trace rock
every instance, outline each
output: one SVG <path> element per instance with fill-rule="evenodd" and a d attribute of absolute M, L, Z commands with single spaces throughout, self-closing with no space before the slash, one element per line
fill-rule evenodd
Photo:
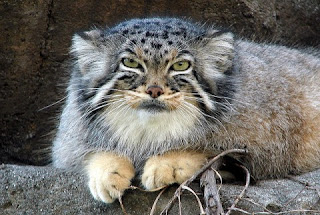
<path fill-rule="evenodd" d="M 94 200 L 90 194 L 85 183 L 85 178 L 77 174 L 62 172 L 51 167 L 20 166 L 12 165 L 2 165 L 0 169 L 0 214 L 79 214 L 103 214 L 118 215 L 123 214 L 122 210 L 118 202 L 108 205 Z M 148 193 L 137 190 L 132 190 L 125 193 L 123 200 L 124 208 L 132 215 L 140 215 L 149 213 L 159 192 Z M 199 210 L 193 196 L 187 195 L 183 200 L 183 211 L 188 211 L 184 214 L 198 214 Z M 167 193 L 163 195 L 163 199 L 159 202 L 156 214 L 159 214 L 161 209 L 165 207 L 166 203 L 173 194 L 174 189 L 170 189 Z M 177 214 L 177 207 L 175 207 L 171 214 Z"/>
<path fill-rule="evenodd" d="M 77 0 L 72 1 L 54 0 L 46 0 L 38 1 L 34 0 L 14 1 L 1 0 L 0 5 L 0 122 L 0 162 L 7 163 L 41 165 L 48 163 L 48 154 L 51 142 L 50 133 L 56 127 L 56 118 L 63 102 L 65 77 L 69 74 L 64 71 L 72 34 L 78 31 L 96 26 L 112 25 L 121 21 L 135 17 L 162 16 L 170 16 L 189 17 L 197 21 L 205 22 L 209 24 L 214 23 L 221 26 L 229 27 L 241 36 L 261 41 L 276 41 L 282 44 L 301 46 L 315 46 L 320 44 L 320 11 L 319 0 L 302 1 L 298 0 L 280 0 L 262 1 L 236 0 L 232 1 L 218 0 L 196 0 L 190 1 L 178 0 L 173 3 L 164 0 L 156 1 L 133 0 L 129 1 L 105 0 L 99 1 Z"/>
<path fill-rule="evenodd" d="M 0 214 L 73 214 L 107 214 L 114 215 L 123 214 L 122 210 L 118 202 L 108 205 L 93 200 L 87 188 L 84 177 L 74 173 L 66 173 L 49 166 L 44 167 L 9 165 L 2 165 L 0 168 Z M 237 207 L 250 213 L 257 212 L 261 212 L 267 209 L 272 212 L 279 212 L 295 210 L 315 210 L 311 214 L 320 214 L 320 170 L 290 179 L 273 180 L 261 181 L 254 185 L 249 186 L 244 199 L 240 201 Z M 159 192 L 145 192 L 137 190 L 130 190 L 123 196 L 123 204 L 128 214 L 135 215 L 149 214 L 151 210 L 153 203 Z M 243 190 L 243 185 L 224 184 L 220 191 L 221 199 L 225 209 L 231 206 L 235 198 Z M 183 214 L 189 215 L 199 214 L 200 210 L 194 196 L 185 191 L 182 197 L 182 208 Z M 177 187 L 173 185 L 170 189 L 164 192 L 159 200 L 155 214 L 159 214 L 161 210 L 165 207 Z M 176 202 L 169 214 L 178 214 L 178 205 Z M 199 184 L 195 183 L 191 186 L 196 192 L 200 192 L 198 188 Z M 236 212 L 232 214 L 240 214 L 242 213 Z"/>

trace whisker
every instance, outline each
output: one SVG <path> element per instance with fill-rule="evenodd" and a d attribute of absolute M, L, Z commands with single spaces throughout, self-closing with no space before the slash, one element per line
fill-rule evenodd
<path fill-rule="evenodd" d="M 100 109 L 102 109 L 110 105 L 115 104 L 122 102 L 124 101 L 117 99 L 113 99 L 115 100 L 108 101 L 101 103 L 93 109 L 89 109 L 89 111 L 85 114 L 89 115 L 94 112 Z"/>
<path fill-rule="evenodd" d="M 104 108 L 104 107 L 112 105 L 120 102 L 125 101 L 125 99 L 123 98 L 117 98 L 109 97 L 113 99 L 111 99 L 101 102 L 96 105 L 92 106 L 89 106 L 89 110 L 91 110 L 96 111 L 96 110 Z M 92 109 L 93 108 L 95 109 Z"/>
<path fill-rule="evenodd" d="M 213 116 L 207 114 L 202 111 L 197 107 L 194 105 L 190 103 L 185 102 L 187 103 L 185 103 L 186 106 L 190 106 L 196 110 L 198 112 L 205 117 L 215 120 L 219 124 L 223 127 L 225 131 L 227 131 L 223 124 L 222 123 L 219 119 Z"/>
<path fill-rule="evenodd" d="M 235 112 L 237 111 L 233 108 L 232 103 L 231 105 L 228 101 L 227 104 L 220 102 L 214 101 L 215 103 L 216 104 L 220 106 L 221 108 L 222 106 L 224 110 L 229 111 L 227 110 Z M 202 99 L 195 97 L 185 96 L 185 98 L 188 98 L 186 99 L 196 101 L 202 104 L 205 104 Z M 223 111 L 220 113 L 225 114 Z"/>
<path fill-rule="evenodd" d="M 63 97 L 64 98 L 57 100 L 59 101 L 55 101 L 55 102 L 48 105 L 44 107 L 39 109 L 38 112 L 42 111 L 49 108 L 62 102 L 68 97 L 67 96 Z"/>
<path fill-rule="evenodd" d="M 199 118 L 194 112 L 193 110 L 195 110 L 189 107 L 184 105 L 184 102 L 181 106 L 180 104 L 179 110 L 183 110 L 179 112 L 184 118 L 189 118 L 189 116 L 187 115 L 190 115 L 197 120 L 199 126 L 203 128 L 205 128 L 203 124 L 203 121 L 205 122 L 207 123 L 207 120 L 205 118 L 201 117 L 203 120 L 202 122 Z M 188 114 L 185 114 L 186 111 Z"/>

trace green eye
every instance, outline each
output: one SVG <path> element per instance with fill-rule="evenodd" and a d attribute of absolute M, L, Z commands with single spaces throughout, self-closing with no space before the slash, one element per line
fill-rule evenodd
<path fill-rule="evenodd" d="M 131 68 L 138 68 L 140 65 L 138 62 L 131 58 L 124 58 L 122 61 L 125 66 Z"/>
<path fill-rule="evenodd" d="M 182 71 L 187 70 L 190 66 L 190 62 L 188 61 L 181 61 L 177 62 L 172 65 L 172 69 L 176 71 Z"/>

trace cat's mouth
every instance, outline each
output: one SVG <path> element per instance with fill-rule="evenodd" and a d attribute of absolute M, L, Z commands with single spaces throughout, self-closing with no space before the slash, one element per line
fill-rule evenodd
<path fill-rule="evenodd" d="M 168 107 L 165 103 L 160 101 L 156 99 L 151 99 L 141 102 L 139 106 L 137 107 L 140 109 L 142 109 L 151 113 L 156 113 L 166 111 L 168 111 Z"/>

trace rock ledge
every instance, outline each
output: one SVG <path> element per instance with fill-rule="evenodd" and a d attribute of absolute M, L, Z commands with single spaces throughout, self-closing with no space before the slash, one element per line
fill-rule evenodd
<path fill-rule="evenodd" d="M 108 214 L 117 215 L 123 214 L 120 205 L 116 202 L 110 205 L 106 205 L 97 201 L 93 200 L 87 188 L 84 177 L 73 173 L 65 173 L 51 167 L 22 166 L 14 165 L 0 165 L 0 214 Z M 260 212 L 268 210 L 272 212 L 278 212 L 296 210 L 315 210 L 312 212 L 295 214 L 320 214 L 320 169 L 291 179 L 271 180 L 261 181 L 255 185 L 251 185 L 247 191 L 244 199 L 239 202 L 237 207 L 249 212 Z M 123 199 L 123 203 L 129 215 L 134 215 L 149 214 L 154 201 L 159 192 L 149 193 L 136 190 L 129 190 L 125 195 Z M 220 191 L 221 199 L 225 208 L 230 207 L 234 199 L 242 190 L 244 186 L 227 184 L 222 186 Z M 185 191 L 182 197 L 182 208 L 183 214 L 199 214 L 199 209 L 194 197 Z M 159 214 L 172 196 L 176 188 L 174 185 L 162 195 L 157 205 L 156 214 Z M 169 214 L 178 214 L 177 202 Z M 193 187 L 197 191 L 198 184 L 194 182 Z M 232 214 L 244 214 L 239 211 Z"/>

